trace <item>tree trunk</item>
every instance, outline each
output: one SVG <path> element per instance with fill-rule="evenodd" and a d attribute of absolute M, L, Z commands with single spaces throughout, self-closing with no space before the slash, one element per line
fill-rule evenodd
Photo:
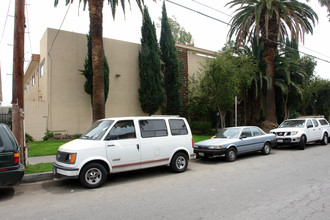
<path fill-rule="evenodd" d="M 218 110 L 220 116 L 221 128 L 225 128 L 226 126 L 225 119 L 226 115 L 226 111 L 221 111 L 221 110 L 219 107 Z"/>
<path fill-rule="evenodd" d="M 278 31 L 277 20 L 276 16 L 272 16 L 268 22 L 268 33 L 265 28 L 266 22 L 264 17 L 261 18 L 260 25 L 262 27 L 261 34 L 264 40 L 264 47 L 263 58 L 267 64 L 266 71 L 266 76 L 270 77 L 271 81 L 271 87 L 266 91 L 265 104 L 266 104 L 265 109 L 266 123 L 270 124 L 277 125 L 276 107 L 275 100 L 275 87 L 274 89 L 275 76 L 274 78 L 275 72 L 274 62 L 277 54 L 277 49 Z M 261 14 L 265 14 L 265 11 L 264 12 Z M 263 10 L 266 10 L 265 7 Z"/>
<path fill-rule="evenodd" d="M 274 74 L 274 61 L 277 51 L 276 49 L 272 48 L 265 48 L 264 56 L 264 60 L 265 60 L 267 64 L 266 71 L 266 76 L 269 76 L 271 79 L 271 87 L 267 90 L 266 95 L 266 101 L 265 99 L 266 104 L 265 113 L 266 117 L 266 121 L 272 122 L 273 123 L 277 123 L 276 111 L 275 98 L 275 92 L 274 83 L 275 79 Z"/>
<path fill-rule="evenodd" d="M 94 122 L 100 119 L 105 118 L 105 110 L 104 77 L 104 65 L 103 32 L 103 17 L 102 19 L 103 0 L 88 0 L 89 9 L 91 38 L 92 46 L 92 57 L 93 79 L 93 97 L 92 104 L 93 118 L 93 122 Z"/>

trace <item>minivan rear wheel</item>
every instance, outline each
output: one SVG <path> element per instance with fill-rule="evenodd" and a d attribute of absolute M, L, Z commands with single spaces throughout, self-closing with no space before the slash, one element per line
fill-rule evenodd
<path fill-rule="evenodd" d="M 79 179 L 82 184 L 83 185 L 88 188 L 96 188 L 100 186 L 105 182 L 107 175 L 106 169 L 101 164 L 97 163 L 90 163 L 83 167 L 80 174 Z"/>
<path fill-rule="evenodd" d="M 187 155 L 181 152 L 177 152 L 173 157 L 171 161 L 170 166 L 173 172 L 174 172 L 178 173 L 183 172 L 187 169 L 188 164 L 188 160 Z"/>

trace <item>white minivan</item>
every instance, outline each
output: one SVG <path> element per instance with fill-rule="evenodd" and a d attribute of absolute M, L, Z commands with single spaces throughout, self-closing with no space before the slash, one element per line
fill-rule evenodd
<path fill-rule="evenodd" d="M 56 162 L 53 163 L 53 172 L 55 177 L 79 178 L 80 182 L 85 186 L 89 188 L 95 188 L 101 186 L 105 181 L 108 173 L 114 173 L 158 166 L 169 165 L 174 172 L 184 172 L 187 168 L 189 159 L 195 158 L 193 151 L 193 141 L 190 128 L 185 118 L 174 116 L 147 116 L 145 117 L 122 117 L 102 119 L 94 123 L 90 129 L 80 138 L 69 142 L 61 146 L 58 150 L 56 157 Z"/>

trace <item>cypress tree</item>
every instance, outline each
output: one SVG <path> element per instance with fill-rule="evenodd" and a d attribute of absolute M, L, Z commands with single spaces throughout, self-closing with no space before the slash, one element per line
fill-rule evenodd
<path fill-rule="evenodd" d="M 86 35 L 87 39 L 87 46 L 88 50 L 87 57 L 85 60 L 84 65 L 84 70 L 80 70 L 81 74 L 85 76 L 86 80 L 84 86 L 84 91 L 91 96 L 91 103 L 92 105 L 93 89 L 93 78 L 92 59 L 92 45 L 91 40 L 90 33 Z M 104 83 L 105 103 L 106 101 L 108 96 L 109 86 L 109 67 L 108 62 L 106 57 L 104 56 L 105 57 L 104 62 Z"/>
<path fill-rule="evenodd" d="M 180 91 L 181 87 L 181 66 L 179 61 L 174 39 L 171 32 L 171 28 L 168 19 L 165 4 L 165 2 L 163 2 L 162 12 L 161 29 L 160 45 L 161 51 L 161 58 L 163 62 L 162 69 L 164 76 L 164 84 L 166 100 L 165 114 L 174 115 L 179 114 L 181 103 L 181 95 Z"/>
<path fill-rule="evenodd" d="M 144 7 L 143 24 L 141 30 L 142 35 L 141 42 L 141 50 L 139 53 L 140 80 L 139 97 L 141 108 L 144 112 L 150 115 L 154 114 L 160 107 L 164 101 L 164 97 L 161 84 L 160 63 L 159 53 L 156 34 L 155 24 L 151 20 L 147 7 Z"/>

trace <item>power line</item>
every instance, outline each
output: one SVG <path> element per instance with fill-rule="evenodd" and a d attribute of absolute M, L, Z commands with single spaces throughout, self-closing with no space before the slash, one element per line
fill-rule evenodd
<path fill-rule="evenodd" d="M 248 33 L 248 31 L 240 28 L 236 26 L 224 21 L 206 14 L 196 10 L 183 5 L 177 3 L 170 0 L 164 0 L 166 1 L 173 4 L 183 8 L 201 15 L 217 21 L 225 24 L 237 29 L 240 29 Z M 313 57 L 314 58 L 325 62 L 330 63 L 330 61 L 328 60 L 323 59 L 315 56 L 298 50 L 291 47 L 287 46 L 283 43 L 278 41 L 277 42 L 263 37 L 261 37 L 262 39 L 267 40 L 271 42 L 275 43 L 281 47 L 286 47 L 296 51 L 307 56 Z M 207 7 L 211 8 L 210 6 Z"/>
<path fill-rule="evenodd" d="M 29 19 L 28 9 L 27 5 L 28 7 L 27 3 L 25 6 L 26 6 L 26 14 L 27 20 L 26 18 L 27 22 L 27 26 L 28 30 L 27 29 L 28 33 L 27 31 L 28 34 L 30 46 L 30 52 L 32 57 L 32 46 L 30 34 L 30 30 Z"/>
<path fill-rule="evenodd" d="M 52 43 L 51 47 L 49 51 L 51 51 L 53 47 L 53 45 L 59 33 L 59 31 L 60 31 L 63 24 L 65 20 L 71 5 L 70 3 L 68 6 L 68 8 L 63 19 L 59 28 L 52 42 Z"/>
<path fill-rule="evenodd" d="M 3 38 L 6 27 L 7 19 L 9 15 L 10 6 L 11 4 L 11 0 L 9 2 L 7 13 L 5 22 L 4 27 L 2 34 L 1 40 L 0 41 L 0 45 L 1 45 Z"/>
<path fill-rule="evenodd" d="M 197 1 L 195 0 L 190 0 L 192 1 L 207 8 L 211 9 L 215 11 L 220 12 L 220 13 L 232 18 L 233 16 L 219 10 L 205 4 Z"/>

